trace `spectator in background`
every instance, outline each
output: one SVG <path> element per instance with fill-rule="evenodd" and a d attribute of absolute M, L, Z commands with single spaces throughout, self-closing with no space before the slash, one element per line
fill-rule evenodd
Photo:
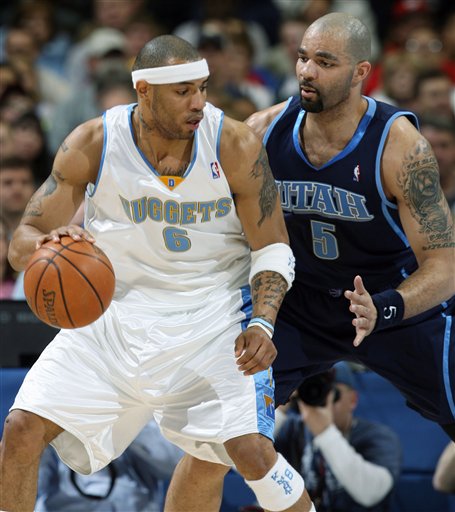
<path fill-rule="evenodd" d="M 436 116 L 451 122 L 455 122 L 455 110 L 452 101 L 453 86 L 449 78 L 442 70 L 436 69 L 429 69 L 417 75 L 414 90 L 414 110 L 420 117 L 429 116 Z"/>
<path fill-rule="evenodd" d="M 0 286 L 0 300 L 11 298 L 15 282 L 16 274 L 10 265 L 7 258 L 9 243 L 9 231 L 7 223 L 0 213 L 0 279 L 1 277 Z"/>
<path fill-rule="evenodd" d="M 28 111 L 21 115 L 11 123 L 11 134 L 15 155 L 31 164 L 36 183 L 41 184 L 47 177 L 51 170 L 52 158 L 47 148 L 47 141 L 39 117 L 32 111 Z"/>
<path fill-rule="evenodd" d="M 28 93 L 20 85 L 16 84 L 8 87 L 2 94 L 0 98 L 0 119 L 10 124 L 27 112 L 35 109 L 37 105 L 35 99 Z"/>
<path fill-rule="evenodd" d="M 396 52 L 406 52 L 406 43 L 414 31 L 422 27 L 432 29 L 434 25 L 434 16 L 428 5 L 424 2 L 409 2 L 407 0 L 394 2 L 387 27 L 388 29 L 384 40 L 380 57 L 373 64 L 372 70 L 364 83 L 363 90 L 364 94 L 371 95 L 376 91 L 382 88 L 383 60 L 388 56 Z M 423 66 L 426 64 L 420 53 L 423 48 L 419 47 L 413 53 Z"/>
<path fill-rule="evenodd" d="M 80 29 L 78 41 L 71 49 L 68 56 L 66 74 L 74 90 L 79 91 L 80 87 L 90 83 L 93 72 L 92 66 L 89 61 L 92 57 L 99 58 L 102 50 L 95 50 L 98 44 L 101 48 L 105 43 L 101 43 L 101 39 L 113 41 L 116 39 L 119 41 L 129 23 L 142 8 L 144 4 L 144 0 L 92 0 L 93 11 L 93 15 L 89 22 L 83 25 Z M 123 42 L 116 44 L 121 46 L 121 51 L 125 53 L 125 38 Z"/>
<path fill-rule="evenodd" d="M 433 25 L 426 25 L 413 28 L 408 34 L 404 47 L 407 52 L 416 56 L 424 63 L 427 69 L 442 69 L 442 64 L 443 52 L 442 54 L 443 44 L 439 34 Z"/>
<path fill-rule="evenodd" d="M 2 97 L 5 91 L 11 87 L 19 86 L 20 84 L 19 76 L 16 71 L 14 67 L 10 62 L 6 61 L 2 61 L 0 64 L 0 98 Z"/>
<path fill-rule="evenodd" d="M 455 123 L 440 117 L 432 117 L 425 117 L 421 119 L 420 126 L 420 130 L 422 134 L 432 146 L 439 168 L 441 186 L 455 219 Z"/>
<path fill-rule="evenodd" d="M 265 63 L 265 67 L 273 74 L 277 77 L 278 83 L 276 97 L 276 101 L 283 101 L 294 95 L 296 90 L 298 90 L 298 82 L 295 72 L 295 63 L 303 34 L 308 26 L 307 22 L 302 17 L 291 17 L 286 19 L 280 24 L 279 35 L 279 44 L 272 48 Z"/>
<path fill-rule="evenodd" d="M 9 158 L 14 156 L 15 150 L 13 141 L 12 137 L 12 133 L 11 124 L 7 121 L 1 118 L 0 119 L 0 141 L 1 159 Z"/>
<path fill-rule="evenodd" d="M 31 164 L 24 160 L 14 157 L 9 158 L 0 158 L 0 198 L 1 212 L 8 229 L 8 239 L 19 224 L 27 204 L 35 191 L 36 185 Z"/>
<path fill-rule="evenodd" d="M 37 104 L 37 113 L 46 125 L 51 115 L 53 110 L 58 102 L 63 101 L 69 94 L 69 84 L 53 71 L 37 65 L 37 61 L 39 54 L 39 48 L 32 34 L 25 28 L 11 26 L 8 29 L 5 41 L 5 57 L 14 68 L 19 77 L 21 87 L 34 99 Z"/>
<path fill-rule="evenodd" d="M 226 22 L 225 28 L 228 42 L 226 51 L 227 55 L 226 65 L 229 79 L 228 84 L 228 88 L 232 94 L 246 97 L 256 106 L 256 110 L 266 108 L 272 105 L 275 99 L 275 93 L 271 84 L 267 84 L 264 75 L 264 68 L 261 72 L 255 65 L 255 49 L 253 43 L 249 34 L 247 25 L 241 19 L 231 19 Z"/>
<path fill-rule="evenodd" d="M 433 478 L 433 486 L 437 491 L 442 492 L 455 494 L 455 442 L 450 442 L 445 448 L 438 461 Z"/>
<path fill-rule="evenodd" d="M 261 0 L 262 6 L 256 10 L 256 18 L 246 18 L 247 12 L 249 7 L 257 3 L 253 0 L 247 3 L 239 0 L 201 0 L 193 18 L 182 23 L 174 29 L 173 34 L 186 40 L 196 47 L 199 36 L 202 27 L 207 23 L 215 21 L 222 24 L 231 20 L 237 20 L 244 24 L 251 44 L 253 48 L 253 57 L 255 66 L 259 66 L 263 64 L 270 46 L 270 41 L 263 25 L 257 21 L 261 14 L 259 10 L 265 12 L 271 3 L 270 0 Z M 279 21 L 278 15 L 275 22 Z"/>
<path fill-rule="evenodd" d="M 164 29 L 157 20 L 148 14 L 148 12 L 139 12 L 127 23 L 123 30 L 126 40 L 126 55 L 128 68 L 131 69 L 136 56 L 144 45 L 149 41 L 156 37 L 165 33 Z"/>
<path fill-rule="evenodd" d="M 413 110 L 415 101 L 415 87 L 417 76 L 422 69 L 422 63 L 416 56 L 404 51 L 391 53 L 386 55 L 382 62 L 383 68 L 381 88 L 373 90 L 371 94 L 376 100 L 386 102 L 402 109 Z"/>
<path fill-rule="evenodd" d="M 12 25 L 25 29 L 32 35 L 38 47 L 38 56 L 36 61 L 36 65 L 41 68 L 45 68 L 63 77 L 65 73 L 65 63 L 72 41 L 69 33 L 61 30 L 57 23 L 56 18 L 57 5 L 51 0 L 22 0 L 16 7 L 12 20 Z"/>
<path fill-rule="evenodd" d="M 89 476 L 78 475 L 61 461 L 53 448 L 48 447 L 44 453 L 40 463 L 36 509 L 40 512 L 78 511 L 91 512 L 98 511 L 161 512 L 164 501 L 164 483 L 171 478 L 173 470 L 183 454 L 182 450 L 169 442 L 162 436 L 156 423 L 152 420 L 139 434 L 125 452 L 103 469 Z"/>
<path fill-rule="evenodd" d="M 206 59 L 210 70 L 210 80 L 207 92 L 207 101 L 220 108 L 229 116 L 242 121 L 256 111 L 256 105 L 244 94 L 229 87 L 229 81 L 230 69 L 226 62 L 228 55 L 227 49 L 228 43 L 228 37 L 225 32 L 225 23 L 218 20 L 214 20 L 202 24 L 197 45 L 196 45 L 202 57 Z"/>
<path fill-rule="evenodd" d="M 316 398 L 324 387 L 320 382 L 330 383 L 330 372 L 306 380 L 298 389 L 296 400 L 299 414 L 289 413 L 287 418 L 276 435 L 275 447 L 304 477 L 306 487 L 318 512 L 338 511 L 336 512 L 385 511 L 389 510 L 390 496 L 399 476 L 401 463 L 401 448 L 398 436 L 386 426 L 359 418 L 354 415 L 358 400 L 353 373 L 348 364 L 341 361 L 334 366 L 334 388 L 329 392 L 324 405 L 310 406 L 301 399 Z"/>
<path fill-rule="evenodd" d="M 131 76 L 128 70 L 126 58 L 126 39 L 122 32 L 112 29 L 102 28 L 94 31 L 85 42 L 85 48 L 87 52 L 89 68 L 85 85 L 75 88 L 67 100 L 59 104 L 55 111 L 50 128 L 48 141 L 50 150 L 55 153 L 67 134 L 78 125 L 92 118 L 100 115 L 103 111 L 99 103 L 99 93 L 101 86 L 109 77 L 113 86 L 120 83 L 134 92 L 131 81 Z"/>

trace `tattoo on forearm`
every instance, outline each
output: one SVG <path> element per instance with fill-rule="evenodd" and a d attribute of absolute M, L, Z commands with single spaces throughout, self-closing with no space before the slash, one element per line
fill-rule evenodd
<path fill-rule="evenodd" d="M 257 306 L 262 310 L 262 306 L 266 306 L 277 313 L 280 307 L 287 290 L 287 283 L 281 274 L 271 271 L 265 271 L 257 274 L 253 279 L 251 285 L 253 309 Z M 261 317 L 271 323 L 275 323 L 272 319 L 266 315 L 256 314 L 254 315 Z"/>
<path fill-rule="evenodd" d="M 427 250 L 441 248 L 454 247 L 453 222 L 446 199 L 441 188 L 437 162 L 430 146 L 426 140 L 422 138 L 413 150 L 403 159 L 403 170 L 398 177 L 398 184 L 402 189 L 404 198 L 413 216 L 420 225 L 419 232 L 426 235 L 428 243 L 422 249 Z"/>
<path fill-rule="evenodd" d="M 261 217 L 258 222 L 258 227 L 262 224 L 266 217 L 270 217 L 275 209 L 277 194 L 277 189 L 268 161 L 267 155 L 264 147 L 262 147 L 259 155 L 251 171 L 251 175 L 253 179 L 262 179 L 262 184 L 259 199 L 259 204 L 261 213 Z"/>

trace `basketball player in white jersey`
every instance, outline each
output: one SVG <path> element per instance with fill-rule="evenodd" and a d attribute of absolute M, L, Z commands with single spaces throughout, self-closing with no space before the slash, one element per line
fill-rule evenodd
<path fill-rule="evenodd" d="M 60 146 L 50 176 L 30 202 L 10 246 L 10 259 L 16 270 L 22 270 L 35 249 L 48 240 L 58 240 L 63 234 L 97 243 L 110 257 L 116 272 L 116 292 L 109 310 L 98 320 L 85 328 L 62 330 L 46 348 L 25 379 L 5 424 L 1 453 L 0 509 L 12 512 L 34 510 L 38 461 L 45 446 L 50 443 L 73 470 L 87 474 L 101 469 L 125 449 L 151 417 L 155 418 L 165 436 L 186 451 L 170 487 L 165 508 L 169 512 L 216 512 L 221 504 L 222 477 L 234 464 L 255 493 L 263 509 L 307 512 L 314 509 L 301 477 L 273 448 L 274 392 L 270 366 L 276 354 L 272 339 L 274 322 L 282 300 L 293 279 L 293 259 L 274 182 L 262 145 L 246 125 L 225 117 L 221 111 L 206 103 L 208 65 L 190 44 L 173 36 L 162 36 L 149 42 L 140 52 L 134 64 L 132 76 L 139 104 L 116 107 L 75 129 Z M 84 228 L 68 224 L 85 196 Z"/>

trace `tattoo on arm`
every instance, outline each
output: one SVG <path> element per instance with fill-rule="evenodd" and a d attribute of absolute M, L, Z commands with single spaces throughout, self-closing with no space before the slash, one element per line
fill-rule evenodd
<path fill-rule="evenodd" d="M 253 179 L 262 179 L 262 184 L 259 199 L 259 204 L 261 213 L 261 217 L 258 222 L 258 227 L 262 224 L 266 217 L 270 217 L 275 209 L 277 194 L 277 189 L 269 164 L 265 148 L 262 147 L 259 155 L 251 171 L 251 175 Z"/>
<path fill-rule="evenodd" d="M 38 217 L 42 215 L 42 199 L 45 197 L 53 194 L 57 187 L 57 181 L 55 177 L 60 181 L 64 181 L 64 179 L 59 171 L 54 168 L 52 172 L 47 179 L 43 184 L 35 193 L 28 204 L 26 208 L 24 213 L 24 217 Z"/>
<path fill-rule="evenodd" d="M 69 146 L 67 145 L 66 140 L 64 140 L 61 145 L 60 147 L 63 152 L 65 152 L 69 150 Z"/>
<path fill-rule="evenodd" d="M 254 276 L 251 285 L 253 310 L 257 307 L 261 310 L 273 310 L 276 316 L 287 291 L 287 283 L 281 274 L 271 271 L 263 271 Z M 274 318 L 270 318 L 265 314 L 256 314 L 255 312 L 254 316 L 260 317 L 273 324 L 274 322 Z"/>
<path fill-rule="evenodd" d="M 424 246 L 423 250 L 454 247 L 453 222 L 446 199 L 441 188 L 437 162 L 430 146 L 426 140 L 421 138 L 413 150 L 403 160 L 403 169 L 397 180 L 412 215 L 417 221 L 420 227 L 419 232 L 425 235 L 428 243 Z"/>

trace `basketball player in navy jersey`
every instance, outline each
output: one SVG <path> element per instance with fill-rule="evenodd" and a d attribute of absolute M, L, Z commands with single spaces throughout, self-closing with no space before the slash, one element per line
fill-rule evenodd
<path fill-rule="evenodd" d="M 455 440 L 455 324 L 453 320 L 455 284 L 454 226 L 447 203 L 439 184 L 438 166 L 431 147 L 418 130 L 416 116 L 361 95 L 362 84 L 370 70 L 370 38 L 367 28 L 357 19 L 347 14 L 331 13 L 315 21 L 305 32 L 298 54 L 296 72 L 300 87 L 297 96 L 252 116 L 246 121 L 263 140 L 279 190 L 291 243 L 296 259 L 296 280 L 281 309 L 273 338 L 279 353 L 273 365 L 276 384 L 276 404 L 284 403 L 303 378 L 327 369 L 337 360 L 361 362 L 396 385 L 405 397 L 409 406 L 442 426 L 451 438 Z"/>
<path fill-rule="evenodd" d="M 153 416 L 165 436 L 186 452 L 170 485 L 165 507 L 166 512 L 219 511 L 223 476 L 234 464 L 266 510 L 308 512 L 314 509 L 301 477 L 273 447 L 274 412 L 271 364 L 276 354 L 272 339 L 274 323 L 279 306 L 294 277 L 294 264 L 276 187 L 262 143 L 246 125 L 224 116 L 222 111 L 206 102 L 208 64 L 188 42 L 174 36 L 161 36 L 147 43 L 137 57 L 131 74 L 139 103 L 115 107 L 75 129 L 63 142 L 57 154 L 51 175 L 32 198 L 11 243 L 9 257 L 15 268 L 21 271 L 37 246 L 65 235 L 96 242 L 108 254 L 116 273 L 116 288 L 112 304 L 101 318 L 84 328 L 60 331 L 27 374 L 5 423 L 1 446 L 0 510 L 33 511 L 39 460 L 45 446 L 50 442 L 67 465 L 81 474 L 95 473 L 121 454 Z M 85 196 L 84 228 L 69 223 Z"/>

